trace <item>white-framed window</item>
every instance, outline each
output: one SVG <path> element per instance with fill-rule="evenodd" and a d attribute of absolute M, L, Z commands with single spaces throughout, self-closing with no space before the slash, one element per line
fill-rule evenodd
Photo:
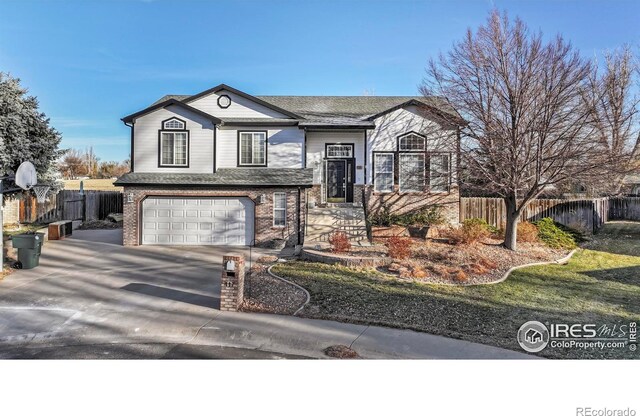
<path fill-rule="evenodd" d="M 417 153 L 413 154 L 409 153 L 401 153 L 399 156 L 399 192 L 421 192 L 424 190 L 425 178 L 425 157 L 424 153 Z"/>
<path fill-rule="evenodd" d="M 398 145 L 398 150 L 402 152 L 403 151 L 419 151 L 424 152 L 426 149 L 426 144 L 425 137 L 419 135 L 414 133 L 410 133 L 399 138 Z"/>
<path fill-rule="evenodd" d="M 273 195 L 273 225 L 276 227 L 284 227 L 286 224 L 286 192 L 275 192 Z"/>
<path fill-rule="evenodd" d="M 185 128 L 185 123 L 182 121 L 178 119 L 174 118 L 167 120 L 163 123 L 163 129 L 174 130 L 184 130 Z"/>
<path fill-rule="evenodd" d="M 160 166 L 167 166 L 184 167 L 188 166 L 188 132 L 168 132 L 162 131 L 160 141 Z"/>
<path fill-rule="evenodd" d="M 449 190 L 451 177 L 450 154 L 446 153 L 441 154 L 429 154 L 429 166 L 430 188 L 430 192 L 448 192 Z"/>
<path fill-rule="evenodd" d="M 266 148 L 267 142 L 267 132 L 239 132 L 239 157 L 238 166 L 267 166 L 267 152 Z"/>
<path fill-rule="evenodd" d="M 353 158 L 353 145 L 331 144 L 326 145 L 326 158 Z"/>
<path fill-rule="evenodd" d="M 394 153 L 374 153 L 374 190 L 378 192 L 393 192 L 394 184 Z"/>

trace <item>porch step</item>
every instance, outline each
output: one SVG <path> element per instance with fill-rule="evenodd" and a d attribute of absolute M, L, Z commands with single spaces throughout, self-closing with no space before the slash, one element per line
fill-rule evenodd
<path fill-rule="evenodd" d="M 319 243 L 327 243 L 330 236 L 333 232 L 340 231 L 344 232 L 352 243 L 357 243 L 361 245 L 365 245 L 369 243 L 367 236 L 366 224 L 363 207 L 355 207 L 351 204 L 346 204 L 349 206 L 337 207 L 312 208 L 308 210 L 305 238 L 305 245 L 315 245 Z"/>

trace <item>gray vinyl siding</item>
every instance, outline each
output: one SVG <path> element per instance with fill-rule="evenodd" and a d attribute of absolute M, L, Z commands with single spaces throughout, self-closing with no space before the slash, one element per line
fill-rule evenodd
<path fill-rule="evenodd" d="M 354 143 L 354 153 L 356 165 L 356 179 L 355 184 L 364 184 L 364 129 L 358 131 L 328 132 L 307 132 L 307 148 L 306 152 L 307 162 L 307 168 L 314 168 L 314 184 L 318 184 L 322 183 L 322 176 L 323 162 L 325 155 L 325 145 L 328 143 L 341 143 L 343 144 Z"/>
<path fill-rule="evenodd" d="M 135 120 L 134 127 L 134 171 L 139 172 L 191 173 L 213 173 L 213 146 L 214 128 L 211 121 L 179 107 L 172 106 L 165 109 L 160 109 L 142 116 Z M 188 153 L 189 167 L 158 167 L 159 138 L 158 131 L 162 129 L 162 121 L 173 117 L 177 117 L 186 122 L 186 127 L 189 132 L 189 146 Z"/>

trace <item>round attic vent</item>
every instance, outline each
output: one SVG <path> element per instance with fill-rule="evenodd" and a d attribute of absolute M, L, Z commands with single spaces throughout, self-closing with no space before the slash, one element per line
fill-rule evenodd
<path fill-rule="evenodd" d="M 222 95 L 218 97 L 217 103 L 220 108 L 228 108 L 231 104 L 231 100 L 229 96 L 227 95 Z"/>

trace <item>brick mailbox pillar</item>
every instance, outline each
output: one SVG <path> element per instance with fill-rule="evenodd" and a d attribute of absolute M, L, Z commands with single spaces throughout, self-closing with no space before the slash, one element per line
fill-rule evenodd
<path fill-rule="evenodd" d="M 237 311 L 243 301 L 244 289 L 245 261 L 243 256 L 239 255 L 228 255 L 223 256 L 222 267 L 221 292 L 220 299 L 220 309 L 223 311 Z"/>

